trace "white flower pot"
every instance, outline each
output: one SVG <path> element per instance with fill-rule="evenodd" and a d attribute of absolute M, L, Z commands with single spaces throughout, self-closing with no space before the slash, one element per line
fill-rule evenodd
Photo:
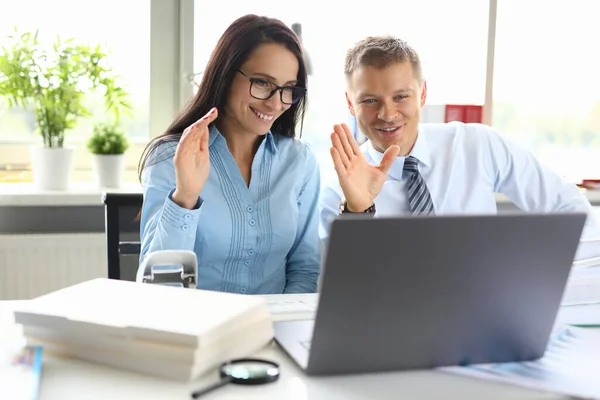
<path fill-rule="evenodd" d="M 30 149 L 33 176 L 35 185 L 41 190 L 68 190 L 71 175 L 73 160 L 73 149 L 64 147 L 48 148 L 34 144 Z"/>
<path fill-rule="evenodd" d="M 122 182 L 125 168 L 125 158 L 124 154 L 114 155 L 101 155 L 95 154 L 93 157 L 93 168 L 95 180 L 97 184 L 100 188 L 119 188 Z"/>

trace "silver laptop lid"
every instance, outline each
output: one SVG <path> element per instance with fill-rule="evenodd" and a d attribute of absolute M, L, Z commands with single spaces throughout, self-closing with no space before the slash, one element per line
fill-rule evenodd
<path fill-rule="evenodd" d="M 543 354 L 555 318 L 586 217 L 584 213 L 540 214 L 518 214 L 383 218 L 342 217 L 333 221 L 325 262 L 319 305 L 316 317 L 307 372 L 317 374 L 411 369 L 460 364 L 536 359 Z"/>

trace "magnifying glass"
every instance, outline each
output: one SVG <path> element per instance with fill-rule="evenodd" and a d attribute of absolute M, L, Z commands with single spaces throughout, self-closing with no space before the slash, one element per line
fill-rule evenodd
<path fill-rule="evenodd" d="M 202 389 L 197 390 L 191 393 L 192 398 L 197 398 L 229 383 L 248 385 L 252 385 L 263 384 L 275 381 L 279 378 L 279 365 L 273 362 L 259 359 L 244 358 L 229 361 L 221 365 L 219 372 L 221 380 L 215 384 Z"/>

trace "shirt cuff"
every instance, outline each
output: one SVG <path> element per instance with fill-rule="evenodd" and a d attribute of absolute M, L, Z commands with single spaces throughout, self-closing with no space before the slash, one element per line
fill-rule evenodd
<path fill-rule="evenodd" d="M 168 195 L 168 199 L 166 200 L 163 208 L 162 217 L 163 223 L 171 228 L 183 231 L 195 230 L 197 227 L 203 201 L 200 197 L 192 210 L 181 207 L 174 202 L 172 198 L 175 188 Z"/>

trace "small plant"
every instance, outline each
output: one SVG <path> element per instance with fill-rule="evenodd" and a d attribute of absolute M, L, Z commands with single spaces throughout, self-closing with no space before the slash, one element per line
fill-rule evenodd
<path fill-rule="evenodd" d="M 117 76 L 107 64 L 107 54 L 99 46 L 93 47 L 76 43 L 71 39 L 63 41 L 58 37 L 50 51 L 38 41 L 38 32 L 18 34 L 16 27 L 14 34 L 9 37 L 10 43 L 0 50 L 0 96 L 6 97 L 10 106 L 20 106 L 34 113 L 36 125 L 42 137 L 45 147 L 63 147 L 65 132 L 75 127 L 79 118 L 91 115 L 82 102 L 88 92 L 99 90 L 103 92 L 106 111 L 113 115 L 117 123 L 121 114 L 125 113 L 130 114 L 131 108 L 127 93 L 122 87 Z"/>
<path fill-rule="evenodd" d="M 125 153 L 129 146 L 129 143 L 126 135 L 122 129 L 115 123 L 99 123 L 94 125 L 93 129 L 93 133 L 87 143 L 87 148 L 92 154 L 101 155 L 117 155 Z"/>

